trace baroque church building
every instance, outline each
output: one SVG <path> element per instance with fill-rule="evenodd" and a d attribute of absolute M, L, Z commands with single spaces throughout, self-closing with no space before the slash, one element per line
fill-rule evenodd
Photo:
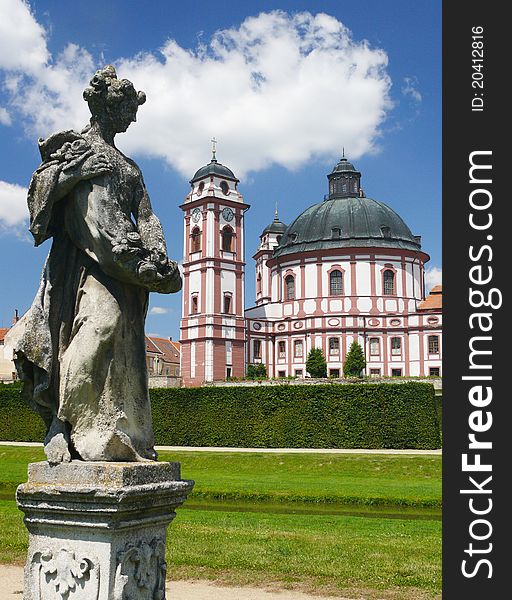
<path fill-rule="evenodd" d="M 244 290 L 245 265 L 244 246 L 245 212 L 249 207 L 238 189 L 239 181 L 231 170 L 217 161 L 214 150 L 211 162 L 197 171 L 191 180 L 191 189 L 181 207 L 184 213 L 183 298 L 181 328 L 181 369 L 184 385 L 190 386 L 234 377 L 243 379 L 247 364 L 264 363 L 269 377 L 307 377 L 306 358 L 312 347 L 321 348 L 327 361 L 328 376 L 336 378 L 342 375 L 345 358 L 353 339 L 361 344 L 367 360 L 366 374 L 373 376 L 438 376 L 442 374 L 441 359 L 442 290 L 439 285 L 425 298 L 424 268 L 429 256 L 421 249 L 421 236 L 414 235 L 396 212 L 382 202 L 366 197 L 361 185 L 361 174 L 344 156 L 328 176 L 328 193 L 322 201 L 309 207 L 288 226 L 275 217 L 260 235 L 260 242 L 255 254 L 256 300 L 254 307 L 245 309 Z"/>

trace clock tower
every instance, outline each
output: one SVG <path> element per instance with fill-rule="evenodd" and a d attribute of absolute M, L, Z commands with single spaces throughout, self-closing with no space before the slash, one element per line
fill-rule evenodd
<path fill-rule="evenodd" d="M 184 385 L 191 386 L 245 375 L 244 347 L 246 334 L 244 312 L 244 213 L 249 207 L 237 189 L 239 181 L 230 169 L 217 161 L 214 144 L 211 162 L 199 169 L 190 181 L 191 189 L 181 207 L 184 213 L 184 229 L 183 290 L 181 332 L 181 372 Z"/>

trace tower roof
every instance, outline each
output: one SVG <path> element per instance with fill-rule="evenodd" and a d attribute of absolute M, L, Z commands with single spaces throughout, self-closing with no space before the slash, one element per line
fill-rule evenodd
<path fill-rule="evenodd" d="M 343 156 L 335 166 L 332 171 L 331 174 L 342 172 L 346 172 L 349 171 L 360 174 L 356 169 L 353 164 L 348 161 L 348 159 Z"/>
<path fill-rule="evenodd" d="M 281 234 L 287 229 L 287 225 L 280 221 L 278 214 L 277 207 L 276 205 L 276 209 L 274 219 L 263 231 L 260 237 L 268 233 L 272 233 Z"/>
<path fill-rule="evenodd" d="M 211 162 L 197 170 L 193 177 L 190 181 L 191 184 L 198 180 L 210 175 L 214 175 L 237 182 L 239 181 L 232 171 L 232 170 L 218 162 L 214 153 L 211 160 Z"/>

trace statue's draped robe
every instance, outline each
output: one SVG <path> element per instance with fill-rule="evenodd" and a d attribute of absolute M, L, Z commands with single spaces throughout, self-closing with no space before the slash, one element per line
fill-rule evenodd
<path fill-rule="evenodd" d="M 57 150 L 66 141 L 75 143 L 77 155 L 99 151 L 74 132 L 62 132 L 40 144 L 43 162 L 32 178 L 28 198 L 31 221 L 30 229 L 37 245 L 52 236 L 53 241 L 42 275 L 40 286 L 31 308 L 16 325 L 13 332 L 16 365 L 24 386 L 24 395 L 45 421 L 49 429 L 56 416 L 70 430 L 72 445 L 83 460 L 137 460 L 154 457 L 154 443 L 147 383 L 144 325 L 148 302 L 148 291 L 138 279 L 134 261 L 118 261 L 112 251 L 113 246 L 130 232 L 141 233 L 142 247 L 166 249 L 160 224 L 150 210 L 145 222 L 137 214 L 137 201 L 148 199 L 138 167 L 113 148 L 109 158 L 113 166 L 112 173 L 81 181 L 60 199 L 58 192 L 59 175 L 73 160 L 72 152 L 65 156 Z"/>

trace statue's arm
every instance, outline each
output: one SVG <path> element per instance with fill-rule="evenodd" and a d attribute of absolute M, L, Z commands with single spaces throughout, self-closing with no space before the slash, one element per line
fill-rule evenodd
<path fill-rule="evenodd" d="M 133 197 L 136 201 L 136 205 L 132 206 L 133 222 L 120 208 L 117 201 L 115 188 L 99 179 L 93 187 L 86 183 L 77 185 L 71 193 L 71 201 L 68 205 L 66 226 L 69 234 L 74 243 L 97 262 L 105 273 L 114 279 L 142 287 L 154 292 L 169 293 L 177 291 L 181 288 L 181 277 L 176 263 L 167 258 L 165 242 L 160 222 L 153 213 L 142 182 L 134 182 Z"/>

